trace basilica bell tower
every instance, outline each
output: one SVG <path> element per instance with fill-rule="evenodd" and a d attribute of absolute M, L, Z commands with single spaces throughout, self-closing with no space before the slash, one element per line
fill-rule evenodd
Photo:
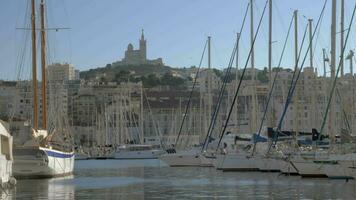
<path fill-rule="evenodd" d="M 144 31 L 142 28 L 141 38 L 139 42 L 140 46 L 139 47 L 141 58 L 141 59 L 144 63 L 147 59 L 146 51 L 147 53 L 146 45 L 146 41 L 144 37 Z"/>

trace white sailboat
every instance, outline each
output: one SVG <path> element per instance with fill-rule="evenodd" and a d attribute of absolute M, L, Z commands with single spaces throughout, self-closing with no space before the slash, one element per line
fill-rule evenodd
<path fill-rule="evenodd" d="M 46 59 L 45 52 L 46 48 L 45 41 L 45 22 L 44 15 L 45 9 L 44 0 L 41 0 L 40 8 L 41 12 L 41 40 L 42 86 L 42 125 L 41 130 L 38 125 L 38 111 L 36 61 L 36 34 L 35 13 L 36 9 L 35 4 L 35 0 L 31 0 L 31 6 L 32 10 L 31 21 L 32 25 L 31 29 L 32 33 L 32 70 L 33 112 L 31 133 L 32 139 L 24 143 L 22 146 L 14 147 L 14 158 L 13 173 L 15 177 L 22 178 L 46 178 L 71 175 L 73 173 L 74 163 L 74 152 L 68 138 L 62 133 L 67 133 L 68 129 L 56 127 L 49 131 L 47 131 L 47 113 L 46 80 Z"/>
<path fill-rule="evenodd" d="M 1 181 L 0 183 L 2 187 L 3 187 L 11 182 L 12 172 L 13 159 L 12 150 L 13 141 L 12 137 L 9 133 L 4 122 L 0 120 L 0 171 L 0 175 Z"/>
<path fill-rule="evenodd" d="M 193 166 L 213 166 L 213 162 L 211 161 L 212 157 L 206 156 L 203 155 L 200 147 L 194 147 L 191 149 L 180 150 L 177 152 L 174 148 L 166 150 L 168 154 L 160 155 L 159 159 L 163 161 L 172 167 Z M 211 37 L 209 35 L 207 40 L 208 50 L 208 70 L 207 72 L 208 78 L 207 96 L 208 98 L 207 102 L 208 106 L 207 112 L 208 119 L 211 115 L 212 102 L 211 87 L 211 73 L 212 73 L 211 69 L 210 46 Z M 174 145 L 175 149 L 179 141 L 180 134 L 181 134 L 184 122 L 187 115 L 187 112 L 190 105 L 190 99 L 189 99 L 183 118 L 178 135 L 177 134 L 176 144 Z M 199 73 L 200 65 L 199 68 L 195 75 L 192 91 L 193 92 Z M 205 52 L 205 48 L 204 47 L 203 56 Z"/>
<path fill-rule="evenodd" d="M 143 112 L 143 95 L 144 91 L 142 87 L 141 89 L 141 121 L 140 119 L 141 127 L 141 131 L 140 129 L 141 134 L 139 138 L 141 144 L 132 143 L 128 142 L 125 144 L 118 145 L 113 153 L 113 158 L 116 159 L 156 159 L 163 154 L 167 153 L 158 145 L 145 144 L 143 125 L 143 118 L 142 120 Z M 121 103 L 117 106 L 120 111 L 118 114 L 120 117 L 118 118 L 124 118 L 128 116 L 121 113 L 131 112 L 127 107 L 122 105 L 123 101 L 117 101 Z M 127 140 L 136 141 L 135 139 L 130 138 L 130 134 L 128 132 L 128 128 L 124 127 L 126 130 L 128 136 Z M 147 102 L 150 114 L 154 123 L 157 123 L 154 119 L 148 102 Z M 131 91 L 130 93 L 130 89 L 128 92 L 129 106 L 130 108 Z M 161 135 L 157 127 L 158 136 Z M 122 122 L 128 119 L 123 120 L 119 120 Z M 133 116 L 130 120 L 134 120 Z M 121 109 L 122 106 L 125 109 Z M 148 101 L 146 96 L 146 100 Z"/>
<path fill-rule="evenodd" d="M 325 126 L 325 119 L 327 115 L 330 107 L 330 122 L 331 122 L 329 135 L 330 141 L 330 146 L 327 153 L 326 151 L 324 156 L 320 156 L 311 157 L 298 158 L 293 162 L 296 166 L 298 170 L 301 175 L 306 174 L 309 176 L 313 176 L 321 175 L 326 176 L 330 178 L 343 178 L 348 179 L 354 177 L 355 170 L 354 166 L 356 159 L 354 152 L 355 147 L 352 147 L 352 142 L 345 143 L 341 143 L 342 146 L 337 146 L 335 131 L 336 121 L 335 113 L 336 97 L 333 98 L 335 88 L 337 79 L 344 54 L 345 48 L 345 44 L 347 43 L 351 27 L 356 9 L 356 3 L 353 9 L 353 14 L 349 26 L 347 30 L 347 36 L 345 41 L 341 38 L 341 52 L 340 61 L 336 71 L 336 43 L 335 39 L 336 35 L 336 6 L 337 0 L 332 0 L 332 13 L 331 36 L 331 75 L 332 85 L 330 92 L 328 103 L 324 117 L 324 121 L 321 128 L 321 134 Z M 341 149 L 351 144 L 351 148 L 344 151 Z M 341 7 L 343 14 L 343 4 Z M 342 31 L 344 31 L 342 26 Z"/>

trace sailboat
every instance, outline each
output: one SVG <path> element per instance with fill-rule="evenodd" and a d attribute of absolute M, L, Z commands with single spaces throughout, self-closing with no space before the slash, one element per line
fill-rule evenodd
<path fill-rule="evenodd" d="M 256 156 L 252 157 L 251 154 L 252 146 L 254 145 L 255 141 L 260 139 L 260 136 L 253 135 L 249 134 L 249 139 L 246 141 L 241 141 L 238 143 L 242 143 L 240 148 L 235 148 L 234 151 L 223 154 L 217 155 L 217 160 L 215 166 L 218 169 L 225 171 L 255 171 L 259 170 L 259 166 L 262 165 L 260 156 Z M 227 118 L 225 122 L 224 130 L 222 132 L 221 137 L 224 136 L 234 105 L 237 100 L 238 92 L 239 94 L 241 84 L 244 78 L 248 63 L 251 57 L 252 78 L 251 85 L 251 89 L 248 91 L 251 91 L 252 106 L 251 119 L 251 130 L 254 131 L 257 120 L 257 97 L 255 93 L 256 87 L 254 67 L 254 47 L 255 41 L 259 32 L 262 18 L 263 19 L 266 8 L 268 1 L 266 1 L 260 20 L 258 26 L 256 33 L 254 33 L 253 18 L 253 1 L 251 0 L 248 5 L 246 11 L 245 18 L 250 7 L 251 35 L 251 44 L 247 59 L 244 67 L 239 81 L 237 81 L 237 85 L 234 98 Z M 265 145 L 259 145 L 262 150 Z M 239 134 L 240 137 L 243 134 Z M 265 142 L 265 139 L 261 139 Z"/>
<path fill-rule="evenodd" d="M 116 118 L 117 122 L 115 123 L 119 125 L 120 130 L 116 131 L 121 134 L 122 140 L 118 141 L 122 144 L 117 145 L 112 154 L 112 158 L 117 159 L 157 159 L 161 155 L 165 153 L 165 151 L 156 147 L 160 145 L 156 145 L 146 144 L 145 142 L 143 124 L 143 108 L 144 90 L 141 85 L 141 107 L 140 105 L 141 115 L 140 123 L 141 125 L 141 130 L 137 129 L 137 132 L 140 132 L 142 134 L 136 139 L 133 134 L 130 134 L 129 127 L 129 121 L 132 121 L 138 128 L 138 123 L 136 118 L 130 109 L 131 107 L 131 91 L 128 85 L 128 89 L 125 95 L 118 96 L 113 103 L 115 107 L 117 117 Z M 148 105 L 150 114 L 152 115 L 150 107 Z M 125 131 L 126 138 L 122 137 Z M 123 101 L 122 98 L 126 98 L 126 101 Z M 156 122 L 152 119 L 154 123 Z M 146 99 L 148 101 L 146 96 L 145 100 Z"/>
<path fill-rule="evenodd" d="M 356 153 L 354 151 L 355 147 L 352 141 L 344 143 L 341 141 L 341 145 L 336 145 L 338 144 L 334 129 L 335 123 L 335 100 L 334 95 L 339 72 L 341 67 L 341 63 L 344 56 L 345 48 L 348 40 L 356 9 L 356 3 L 354 6 L 351 20 L 347 32 L 346 41 L 341 40 L 342 48 L 339 64 L 336 71 L 336 47 L 335 43 L 336 29 L 336 0 L 332 0 L 332 4 L 331 47 L 332 45 L 331 56 L 331 74 L 332 86 L 331 88 L 328 102 L 324 116 L 323 123 L 320 130 L 320 135 L 322 135 L 325 125 L 326 119 L 329 113 L 329 107 L 330 109 L 330 121 L 334 124 L 330 125 L 332 129 L 329 136 L 330 140 L 330 147 L 326 150 L 320 151 L 319 149 L 315 149 L 310 154 L 315 155 L 314 157 L 310 156 L 298 157 L 292 161 L 296 166 L 299 172 L 303 176 L 309 176 L 314 177 L 320 175 L 331 178 L 345 178 L 343 179 L 355 178 Z"/>
<path fill-rule="evenodd" d="M 12 151 L 13 141 L 12 136 L 9 134 L 7 126 L 5 122 L 1 120 L 0 121 L 0 141 L 1 139 L 0 148 L 0 175 L 1 181 L 0 183 L 3 188 L 6 184 L 11 183 L 13 159 Z"/>
<path fill-rule="evenodd" d="M 177 145 L 182 139 L 180 138 L 183 128 L 184 123 L 188 114 L 188 110 L 190 106 L 192 95 L 196 85 L 200 70 L 201 66 L 202 60 L 204 56 L 206 48 L 206 45 L 208 45 L 208 49 L 209 55 L 208 60 L 209 70 L 207 70 L 208 82 L 208 101 L 209 111 L 211 111 L 211 82 L 210 59 L 210 43 L 211 37 L 209 36 L 205 45 L 202 55 L 200 64 L 197 71 L 196 71 L 193 84 L 187 104 L 186 103 L 185 113 L 183 114 L 183 118 L 180 124 L 180 126 L 174 146 L 166 150 L 168 152 L 158 158 L 163 161 L 172 167 L 183 166 L 201 166 L 201 161 L 200 148 L 194 147 L 190 149 L 187 149 L 176 151 Z M 210 113 L 207 115 L 210 116 Z"/>
<path fill-rule="evenodd" d="M 44 0 L 41 0 L 40 8 L 41 12 L 41 53 L 42 75 L 42 127 L 39 129 L 38 116 L 38 106 L 36 60 L 36 21 L 35 10 L 36 12 L 35 0 L 31 0 L 31 8 L 32 12 L 31 17 L 32 47 L 32 82 L 33 108 L 32 125 L 30 129 L 31 139 L 20 146 L 15 146 L 13 152 L 14 158 L 13 173 L 16 178 L 47 178 L 70 175 L 73 173 L 74 161 L 74 152 L 68 134 L 69 130 L 64 127 L 60 127 L 53 125 L 53 128 L 47 130 L 47 106 L 46 83 L 46 44 L 46 38 L 45 17 L 45 7 Z"/>

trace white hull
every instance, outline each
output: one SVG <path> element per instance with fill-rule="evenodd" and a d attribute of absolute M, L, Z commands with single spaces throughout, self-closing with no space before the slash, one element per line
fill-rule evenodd
<path fill-rule="evenodd" d="M 185 151 L 187 152 L 182 152 L 167 154 L 165 154 L 159 157 L 159 159 L 163 161 L 169 165 L 169 166 L 174 167 L 193 166 L 201 166 L 201 159 L 202 155 L 199 155 L 199 153 L 192 151 Z"/>
<path fill-rule="evenodd" d="M 216 162 L 216 157 L 212 155 L 210 156 L 204 155 L 200 155 L 200 166 L 205 167 L 213 167 L 214 165 L 215 160 Z"/>
<path fill-rule="evenodd" d="M 7 158 L 3 155 L 0 155 L 0 169 L 1 185 L 3 185 L 9 182 L 12 175 L 12 169 L 13 161 L 11 160 L 5 159 Z"/>
<path fill-rule="evenodd" d="M 65 176 L 73 174 L 74 162 L 74 152 L 68 153 L 63 152 L 51 149 L 39 147 L 33 148 L 24 148 L 15 150 L 14 158 L 13 173 L 16 178 L 47 178 Z M 18 154 L 15 153 L 18 152 Z"/>
<path fill-rule="evenodd" d="M 218 170 L 229 171 L 258 171 L 259 169 L 260 162 L 258 157 L 253 157 L 249 158 L 246 154 L 228 154 L 226 155 L 218 155 L 217 158 L 215 166 Z"/>
<path fill-rule="evenodd" d="M 340 162 L 332 162 L 323 165 L 323 170 L 326 175 L 330 178 L 335 179 L 353 179 L 356 174 L 355 175 L 356 169 L 354 163 L 351 161 L 342 161 Z"/>
<path fill-rule="evenodd" d="M 2 187 L 5 187 L 9 182 L 10 184 L 12 176 L 13 156 L 12 151 L 13 139 L 6 128 L 5 122 L 4 122 L 0 120 L 0 136 L 1 134 L 0 141 L 0 183 Z"/>
<path fill-rule="evenodd" d="M 323 169 L 323 165 L 316 163 L 315 163 L 313 159 L 309 159 L 297 158 L 296 159 L 292 159 L 292 163 L 296 168 L 300 176 L 305 177 L 327 177 Z"/>
<path fill-rule="evenodd" d="M 154 149 L 152 150 L 132 151 L 128 151 L 122 150 L 115 152 L 114 158 L 117 159 L 156 159 L 161 155 L 165 153 L 165 151 L 161 150 L 154 150 Z"/>
<path fill-rule="evenodd" d="M 284 161 L 280 159 L 270 158 L 260 158 L 261 165 L 260 163 L 259 169 L 260 171 L 269 172 L 280 172 L 283 165 L 284 165 Z"/>
<path fill-rule="evenodd" d="M 291 161 L 287 161 L 283 160 L 283 162 L 281 166 L 281 173 L 291 175 L 297 175 L 298 173 L 297 169 L 295 167 Z"/>
<path fill-rule="evenodd" d="M 328 162 L 323 163 L 323 169 L 326 174 L 329 178 L 338 179 L 349 179 L 356 178 L 356 154 L 354 153 L 351 153 L 347 154 L 334 154 L 330 155 L 330 158 Z"/>

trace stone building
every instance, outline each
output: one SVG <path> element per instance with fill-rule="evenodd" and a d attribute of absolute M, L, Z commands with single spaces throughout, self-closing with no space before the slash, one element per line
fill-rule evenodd
<path fill-rule="evenodd" d="M 139 49 L 134 49 L 133 45 L 130 42 L 127 47 L 124 58 L 120 61 L 113 63 L 115 65 L 145 65 L 143 64 L 152 65 L 163 65 L 163 63 L 162 58 L 152 59 L 153 60 L 147 59 L 147 44 L 146 39 L 145 39 L 143 30 L 142 29 L 141 37 L 139 41 Z"/>
<path fill-rule="evenodd" d="M 63 81 L 74 80 L 79 78 L 79 72 L 75 70 L 74 66 L 68 63 L 60 64 L 62 63 L 52 63 L 54 64 L 48 65 L 47 70 L 47 80 L 50 81 Z"/>

